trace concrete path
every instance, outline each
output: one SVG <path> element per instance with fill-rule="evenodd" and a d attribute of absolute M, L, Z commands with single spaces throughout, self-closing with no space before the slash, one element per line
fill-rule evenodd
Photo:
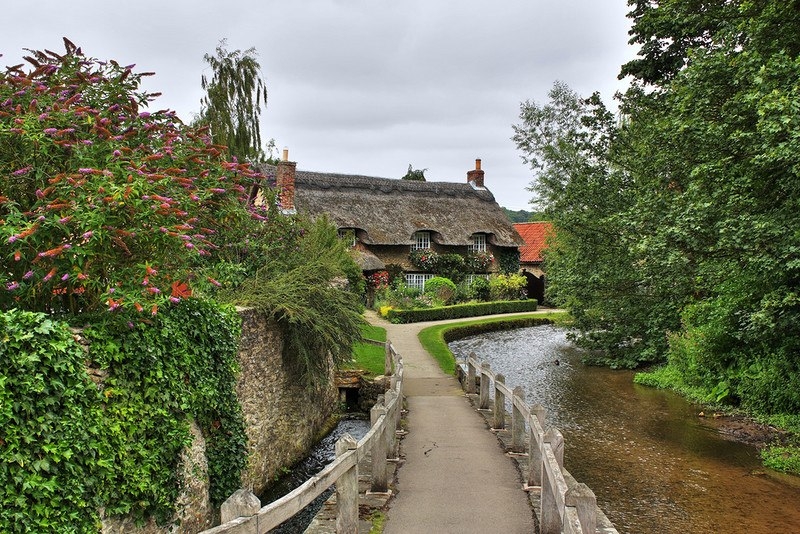
<path fill-rule="evenodd" d="M 533 513 L 519 475 L 511 459 L 505 455 L 497 439 L 467 399 L 455 377 L 445 375 L 420 344 L 417 335 L 420 330 L 435 323 L 392 324 L 371 313 L 366 316 L 369 321 L 386 329 L 388 338 L 403 358 L 405 369 L 404 390 L 408 407 L 407 424 L 408 433 L 401 443 L 405 460 L 398 472 L 397 495 L 390 505 L 384 530 L 385 534 L 444 533 L 474 534 L 499 533 L 532 533 L 534 529 Z"/>

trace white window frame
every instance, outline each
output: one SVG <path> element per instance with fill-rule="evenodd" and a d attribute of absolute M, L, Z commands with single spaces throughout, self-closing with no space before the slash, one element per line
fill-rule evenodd
<path fill-rule="evenodd" d="M 434 277 L 434 275 L 429 273 L 406 273 L 405 276 L 406 286 L 409 288 L 413 288 L 418 289 L 422 292 L 424 292 L 425 284 L 427 281 Z"/>
<path fill-rule="evenodd" d="M 419 231 L 414 233 L 414 244 L 412 244 L 412 250 L 431 249 L 431 232 L 427 231 Z"/>
<path fill-rule="evenodd" d="M 487 234 L 477 233 L 472 235 L 473 240 L 469 248 L 470 252 L 486 252 L 487 248 L 486 235 Z"/>

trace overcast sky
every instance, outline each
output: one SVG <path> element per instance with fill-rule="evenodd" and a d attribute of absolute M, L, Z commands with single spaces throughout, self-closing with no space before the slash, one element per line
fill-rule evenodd
<path fill-rule="evenodd" d="M 114 0 L 27 0 L 4 3 L 0 50 L 2 66 L 20 63 L 25 48 L 63 51 L 61 38 L 66 35 L 89 56 L 136 64 L 138 72 L 155 71 L 144 88 L 163 93 L 153 107 L 173 109 L 187 123 L 200 108 L 203 54 L 212 53 L 221 39 L 228 39 L 228 50 L 256 48 L 268 91 L 268 107 L 262 114 L 262 136 L 275 139 L 279 149 L 287 146 L 299 169 L 398 178 L 405 174 L 409 165 L 425 170 L 427 181 L 464 181 L 476 158 L 481 158 L 486 184 L 501 205 L 513 209 L 530 209 L 527 187 L 533 178 L 511 139 L 522 101 L 544 102 L 553 82 L 560 79 L 584 96 L 599 90 L 609 105 L 615 91 L 625 87 L 616 79 L 621 65 L 636 53 L 628 45 L 627 0 L 394 0 L 233 0 L 209 2 L 201 0 L 144 0 L 121 2 Z"/>

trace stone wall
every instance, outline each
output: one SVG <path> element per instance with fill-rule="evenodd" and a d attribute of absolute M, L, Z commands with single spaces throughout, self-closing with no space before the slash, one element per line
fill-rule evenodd
<path fill-rule="evenodd" d="M 242 329 L 238 358 L 240 369 L 236 389 L 243 410 L 248 440 L 248 465 L 242 476 L 242 487 L 260 494 L 274 477 L 304 457 L 313 445 L 315 438 L 335 409 L 338 398 L 332 377 L 327 386 L 310 391 L 298 384 L 284 367 L 282 355 L 283 341 L 278 327 L 263 315 L 252 309 L 240 309 Z M 195 533 L 212 527 L 218 513 L 210 505 L 208 495 L 208 479 L 204 439 L 196 425 L 192 424 L 193 444 L 183 455 L 183 474 L 185 488 L 179 499 L 177 515 L 179 524 L 161 528 L 152 521 L 139 527 L 129 518 L 103 518 L 102 533 L 151 534 Z"/>
<path fill-rule="evenodd" d="M 248 438 L 248 468 L 243 477 L 243 487 L 259 495 L 274 476 L 280 473 L 282 467 L 289 467 L 304 457 L 313 444 L 315 437 L 333 412 L 339 397 L 331 379 L 325 387 L 309 390 L 299 384 L 286 372 L 281 355 L 283 346 L 279 329 L 255 310 L 239 310 L 243 320 L 239 357 L 241 369 L 237 390 L 245 418 Z"/>

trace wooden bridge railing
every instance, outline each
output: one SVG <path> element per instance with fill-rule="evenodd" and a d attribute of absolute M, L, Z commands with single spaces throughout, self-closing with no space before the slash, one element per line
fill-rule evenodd
<path fill-rule="evenodd" d="M 527 406 L 523 388 L 518 386 L 512 390 L 506 385 L 504 375 L 493 373 L 488 362 L 479 363 L 473 353 L 467 358 L 466 393 L 476 394 L 476 378 L 479 377 L 478 409 L 488 410 L 491 404 L 491 392 L 494 391 L 494 402 L 492 408 L 492 428 L 498 430 L 506 428 L 506 398 L 511 402 L 511 452 L 528 455 L 528 471 L 526 475 L 526 489 L 541 491 L 540 508 L 537 512 L 540 526 L 540 534 L 595 534 L 597 526 L 597 508 L 595 494 L 583 483 L 574 483 L 571 487 L 567 481 L 567 471 L 563 468 L 564 442 L 561 432 L 554 428 L 544 431 L 545 410 L 541 405 Z M 605 533 L 615 533 L 614 528 L 604 528 Z M 526 429 L 528 430 L 526 451 Z"/>
<path fill-rule="evenodd" d="M 357 441 L 347 433 L 335 443 L 335 460 L 294 490 L 277 500 L 259 509 L 244 512 L 234 504 L 229 505 L 223 504 L 222 524 L 201 534 L 261 534 L 269 531 L 297 514 L 332 485 L 336 487 L 337 517 L 336 532 L 357 532 L 359 496 L 358 479 L 358 464 L 370 453 L 372 460 L 370 486 L 370 493 L 388 492 L 387 460 L 397 458 L 398 450 L 396 431 L 399 427 L 403 400 L 403 376 L 404 372 L 402 358 L 388 341 L 386 345 L 387 368 L 391 377 L 390 387 L 371 410 L 371 428 L 361 440 Z M 231 498 L 237 497 L 238 491 Z"/>

